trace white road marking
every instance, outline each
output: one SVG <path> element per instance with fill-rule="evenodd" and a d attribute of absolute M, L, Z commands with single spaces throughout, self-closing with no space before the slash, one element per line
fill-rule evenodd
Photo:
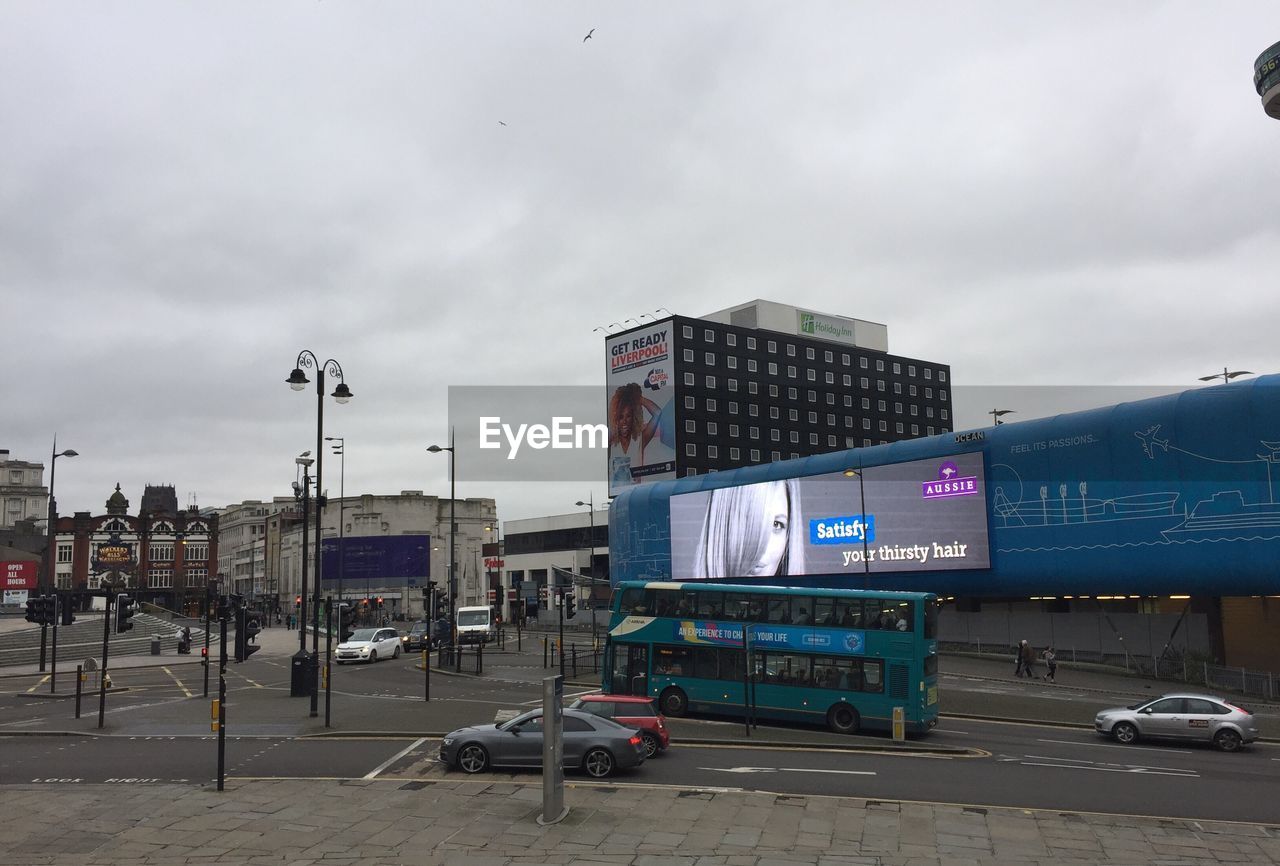
<path fill-rule="evenodd" d="M 387 760 L 364 776 L 362 780 L 371 780 L 377 777 L 381 772 L 425 742 L 428 738 L 424 737 L 418 739 L 413 743 Z"/>
<path fill-rule="evenodd" d="M 787 772 L 819 773 L 834 774 L 875 776 L 877 772 L 869 771 L 839 770 L 779 767 L 738 767 L 730 768 L 698 767 L 702 770 L 740 774 Z"/>
<path fill-rule="evenodd" d="M 1052 756 L 1026 755 L 1024 757 L 1037 760 L 1058 761 L 1067 761 L 1080 764 L 1092 764 L 1100 766 L 1173 771 L 1187 773 L 1197 773 L 1197 770 L 1184 768 L 1176 768 L 1160 766 L 1121 764 L 1106 762 L 1099 762 L 1070 758 L 1063 758 Z"/>
<path fill-rule="evenodd" d="M 1197 773 L 1175 772 L 1163 772 L 1139 768 L 1125 769 L 1077 764 L 1033 762 L 1019 762 L 1024 766 L 1069 769 L 1078 769 L 1135 774 L 1171 776 L 1183 778 L 1201 778 Z"/>
<path fill-rule="evenodd" d="M 1067 741 L 1052 739 L 1037 739 L 1038 742 L 1084 746 L 1091 748 L 1097 747 L 1123 749 L 1132 751 L 1139 750 L 1151 752 L 1165 752 L 1177 754 L 1187 754 L 1182 750 L 1142 746 L 1124 745 L 1082 741 Z"/>
<path fill-rule="evenodd" d="M 935 733 L 943 733 L 965 735 L 970 735 L 974 732 L 961 731 L 946 729 L 934 728 L 933 731 Z"/>

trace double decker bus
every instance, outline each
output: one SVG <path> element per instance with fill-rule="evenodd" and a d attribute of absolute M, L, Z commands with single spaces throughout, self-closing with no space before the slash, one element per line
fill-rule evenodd
<path fill-rule="evenodd" d="M 925 593 L 710 583 L 622 581 L 614 589 L 602 687 L 606 693 L 655 697 L 664 714 L 679 717 L 689 711 L 821 724 L 838 733 L 892 729 L 894 707 L 902 707 L 907 733 L 925 733 L 936 725 L 938 716 L 937 653 L 938 598 Z"/>

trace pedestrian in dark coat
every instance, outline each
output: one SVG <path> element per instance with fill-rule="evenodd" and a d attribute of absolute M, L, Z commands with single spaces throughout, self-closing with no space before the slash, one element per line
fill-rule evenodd
<path fill-rule="evenodd" d="M 1023 651 L 1027 641 L 1023 640 L 1015 649 L 1015 660 L 1016 664 L 1015 669 L 1015 679 L 1021 676 L 1023 669 L 1023 660 L 1024 656 Z"/>
<path fill-rule="evenodd" d="M 1035 653 L 1029 642 L 1023 639 L 1020 650 L 1024 674 L 1028 678 L 1034 678 Z"/>

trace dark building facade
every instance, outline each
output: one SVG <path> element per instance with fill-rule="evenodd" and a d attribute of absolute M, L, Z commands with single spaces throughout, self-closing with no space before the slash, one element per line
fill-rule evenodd
<path fill-rule="evenodd" d="M 952 432 L 950 367 L 945 363 L 891 354 L 874 347 L 888 344 L 882 327 L 863 345 L 703 318 L 674 316 L 671 320 L 676 417 L 676 473 L 680 477 Z"/>

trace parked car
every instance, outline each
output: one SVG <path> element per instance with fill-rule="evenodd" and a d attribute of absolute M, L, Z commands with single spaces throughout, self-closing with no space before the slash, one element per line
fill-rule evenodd
<path fill-rule="evenodd" d="M 608 695 L 596 693 L 579 696 L 569 707 L 578 710 L 614 720 L 623 725 L 639 729 L 643 739 L 647 758 L 653 758 L 669 747 L 670 737 L 663 715 L 657 711 L 653 698 L 642 696 Z"/>
<path fill-rule="evenodd" d="M 1255 741 L 1259 735 L 1256 720 L 1250 711 L 1220 697 L 1200 694 L 1179 693 L 1166 695 L 1126 707 L 1103 710 L 1095 716 L 1095 730 L 1100 734 L 1111 737 L 1121 744 L 1132 744 L 1143 738 L 1191 741 L 1211 743 L 1222 751 L 1233 752 L 1245 744 Z"/>
<path fill-rule="evenodd" d="M 426 621 L 419 621 L 414 623 L 406 634 L 402 636 L 402 644 L 405 652 L 419 652 L 430 648 L 431 639 L 430 634 L 432 625 Z"/>
<path fill-rule="evenodd" d="M 470 774 L 479 773 L 491 767 L 540 767 L 542 763 L 543 733 L 542 709 L 536 709 L 499 725 L 490 724 L 468 727 L 453 731 L 443 738 L 438 757 L 441 762 Z M 645 749 L 640 732 L 599 716 L 567 708 L 563 713 L 563 766 L 567 769 L 581 769 L 593 778 L 604 778 L 619 769 L 630 769 L 641 765 L 645 759 Z"/>
<path fill-rule="evenodd" d="M 335 658 L 338 664 L 344 664 L 349 661 L 377 662 L 381 658 L 398 658 L 401 652 L 401 640 L 395 628 L 361 628 L 353 632 L 348 640 L 338 645 L 335 652 Z"/>

